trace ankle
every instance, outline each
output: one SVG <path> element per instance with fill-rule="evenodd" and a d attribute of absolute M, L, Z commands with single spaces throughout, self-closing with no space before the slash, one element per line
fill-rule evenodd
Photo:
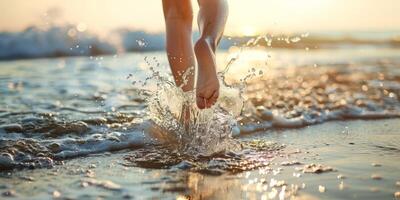
<path fill-rule="evenodd" d="M 195 44 L 194 49 L 196 53 L 198 53 L 207 49 L 211 49 L 213 53 L 215 53 L 216 45 L 216 43 L 210 38 L 205 37 L 201 37 Z"/>

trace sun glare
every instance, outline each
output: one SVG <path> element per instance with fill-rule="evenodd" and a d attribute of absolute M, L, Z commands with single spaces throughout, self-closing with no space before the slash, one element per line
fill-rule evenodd
<path fill-rule="evenodd" d="M 329 5 L 331 2 L 331 0 L 308 0 L 304 1 L 294 0 L 282 0 L 282 3 L 287 5 L 288 8 L 293 8 L 300 9 L 304 11 L 315 9 L 320 9 L 321 7 Z"/>
<path fill-rule="evenodd" d="M 241 29 L 240 34 L 244 36 L 255 36 L 257 33 L 257 31 L 255 27 L 251 26 L 243 26 L 245 27 L 241 27 Z"/>

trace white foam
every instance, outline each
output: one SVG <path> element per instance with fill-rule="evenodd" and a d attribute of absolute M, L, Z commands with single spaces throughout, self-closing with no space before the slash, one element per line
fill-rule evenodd
<path fill-rule="evenodd" d="M 82 56 L 102 54 L 110 54 L 116 52 L 116 47 L 109 42 L 101 40 L 98 36 L 85 32 L 76 32 L 73 36 L 68 33 L 76 28 L 71 25 L 66 25 L 64 26 L 55 26 L 48 29 L 42 29 L 35 27 L 30 27 L 21 32 L 7 33 L 0 33 L 0 59 L 27 58 L 47 57 L 64 56 Z"/>

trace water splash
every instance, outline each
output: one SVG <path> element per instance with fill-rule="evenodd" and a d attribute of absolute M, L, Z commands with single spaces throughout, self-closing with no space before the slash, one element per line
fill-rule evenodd
<path fill-rule="evenodd" d="M 157 82 L 157 88 L 148 99 L 149 118 L 158 126 L 158 138 L 161 131 L 161 138 L 169 138 L 169 141 L 175 141 L 179 149 L 187 153 L 198 154 L 210 154 L 222 151 L 240 149 L 240 145 L 231 137 L 235 134 L 239 134 L 236 118 L 240 115 L 244 102 L 242 95 L 242 90 L 226 84 L 224 80 L 224 76 L 233 60 L 227 66 L 223 72 L 219 74 L 221 82 L 220 93 L 220 98 L 214 106 L 208 109 L 201 110 L 197 108 L 195 101 L 195 95 L 194 91 L 185 92 L 180 88 L 176 86 L 158 73 L 157 76 L 151 75 Z M 190 68 L 184 74 L 188 74 L 194 71 Z"/>

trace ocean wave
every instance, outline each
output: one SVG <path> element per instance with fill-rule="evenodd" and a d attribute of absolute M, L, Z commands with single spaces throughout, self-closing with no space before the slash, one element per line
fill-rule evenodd
<path fill-rule="evenodd" d="M 6 32 L 0 33 L 0 59 L 36 58 L 45 57 L 76 56 L 83 56 L 105 54 L 111 54 L 116 52 L 116 46 L 106 41 L 102 40 L 97 36 L 89 33 L 80 32 L 75 30 L 74 26 L 69 25 L 67 26 L 56 26 L 44 30 L 37 27 L 30 27 L 21 32 L 10 33 Z"/>
<path fill-rule="evenodd" d="M 5 60 L 27 58 L 56 57 L 67 56 L 94 56 L 102 54 L 114 54 L 118 52 L 133 52 L 160 51 L 165 49 L 165 33 L 151 33 L 139 30 L 122 29 L 114 30 L 107 36 L 103 37 L 87 31 L 81 32 L 72 25 L 65 25 L 63 26 L 54 26 L 44 29 L 33 26 L 19 32 L 4 32 L 0 33 L 0 60 Z M 311 34 L 292 34 L 288 35 L 280 34 L 268 34 L 258 37 L 223 37 L 219 47 L 221 49 L 228 49 L 233 46 L 241 46 L 247 43 L 251 46 L 260 46 L 270 48 L 305 49 L 328 48 L 344 48 L 358 46 L 362 46 L 385 47 L 396 48 L 400 47 L 400 33 L 394 33 L 384 37 L 366 37 L 365 34 L 346 34 L 342 35 L 322 34 Z M 194 32 L 193 40 L 198 39 L 199 32 Z"/>

